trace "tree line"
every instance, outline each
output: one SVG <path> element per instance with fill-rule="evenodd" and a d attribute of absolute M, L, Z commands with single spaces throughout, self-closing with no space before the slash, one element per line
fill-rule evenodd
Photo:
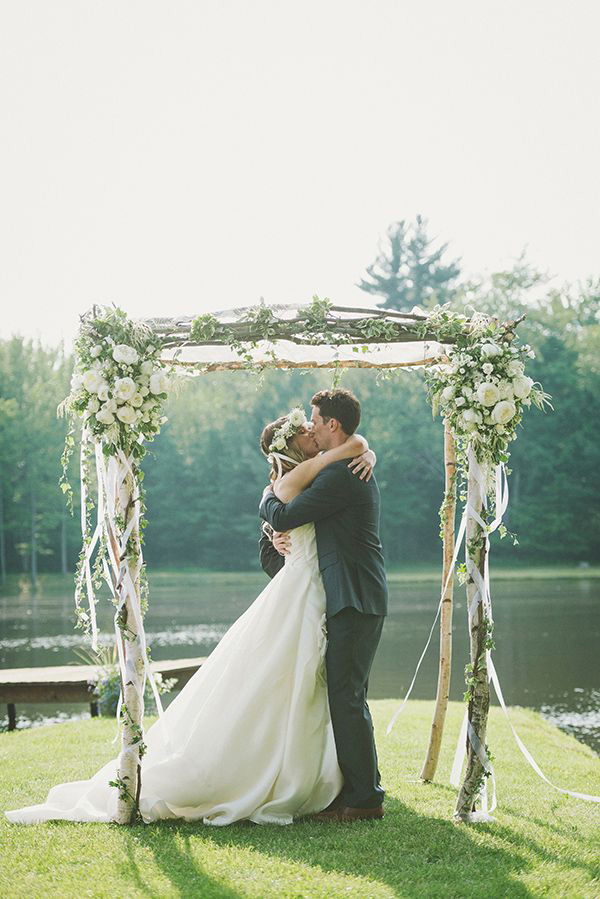
<path fill-rule="evenodd" d="M 508 320 L 527 313 L 517 332 L 537 353 L 527 372 L 551 394 L 555 412 L 528 411 L 518 439 L 511 446 L 510 502 L 506 525 L 518 537 L 518 547 L 494 535 L 494 559 L 516 562 L 599 561 L 600 538 L 600 278 L 556 289 L 521 257 L 512 268 L 481 279 L 461 280 L 459 263 L 444 261 L 445 246 L 436 250 L 426 235 L 426 222 L 419 217 L 413 226 L 401 221 L 388 229 L 388 243 L 359 286 L 377 296 L 381 307 L 407 309 L 417 305 L 426 310 L 441 301 L 468 313 L 474 308 Z M 165 410 L 169 419 L 144 461 L 148 522 L 144 551 L 149 568 L 201 567 L 224 570 L 257 568 L 258 503 L 269 470 L 257 446 L 263 425 L 300 402 L 308 413 L 311 394 L 333 382 L 329 371 L 270 371 L 261 376 L 236 371 L 179 379 Z M 35 582 L 39 571 L 72 572 L 81 543 L 78 516 L 68 514 L 58 483 L 66 422 L 56 417 L 56 407 L 68 391 L 74 358 L 60 347 L 48 348 L 19 337 L 0 342 L 0 573 L 27 572 Z M 378 455 L 376 474 L 382 494 L 382 537 L 388 565 L 438 560 L 440 551 L 438 510 L 443 497 L 443 430 L 440 419 L 433 420 L 425 396 L 422 372 L 408 369 L 386 376 L 370 370 L 344 371 L 340 383 L 355 391 L 363 406 L 361 429 Z M 78 499 L 77 453 L 70 476 Z"/>

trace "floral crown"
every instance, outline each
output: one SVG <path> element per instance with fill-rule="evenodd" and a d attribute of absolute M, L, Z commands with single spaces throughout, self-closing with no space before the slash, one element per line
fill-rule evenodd
<path fill-rule="evenodd" d="M 307 421 L 303 408 L 297 407 L 286 415 L 284 423 L 274 432 L 271 443 L 268 448 L 269 452 L 275 452 L 287 449 L 287 444 L 298 432 Z"/>

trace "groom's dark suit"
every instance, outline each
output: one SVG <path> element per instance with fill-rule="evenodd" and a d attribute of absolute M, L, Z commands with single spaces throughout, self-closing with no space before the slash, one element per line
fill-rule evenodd
<path fill-rule="evenodd" d="M 281 503 L 272 492 L 265 495 L 260 505 L 260 515 L 279 531 L 286 531 L 310 522 L 315 523 L 319 567 L 325 588 L 328 638 L 327 671 L 329 702 L 338 758 L 344 779 L 341 801 L 343 805 L 356 808 L 370 808 L 381 804 L 384 794 L 380 785 L 372 723 L 367 701 L 368 678 L 387 610 L 387 589 L 379 531 L 379 490 L 374 476 L 367 482 L 352 474 L 346 461 L 339 461 L 323 469 L 308 488 L 288 504 Z M 268 574 L 273 577 L 285 562 L 273 548 L 269 551 L 264 536 L 261 540 L 261 563 Z"/>

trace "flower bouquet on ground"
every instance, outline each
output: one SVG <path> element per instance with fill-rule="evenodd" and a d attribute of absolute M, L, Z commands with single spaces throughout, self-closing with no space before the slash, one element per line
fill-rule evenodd
<path fill-rule="evenodd" d="M 91 697 L 97 701 L 99 716 L 114 717 L 116 714 L 121 686 L 116 646 L 111 647 L 102 647 L 96 652 L 85 650 L 75 650 L 76 654 L 87 664 L 91 664 L 99 668 L 88 680 Z M 161 673 L 153 673 L 159 696 L 170 692 L 177 682 L 176 678 L 163 679 Z M 144 710 L 146 715 L 152 715 L 157 713 L 156 705 L 150 684 L 147 680 L 144 693 Z"/>

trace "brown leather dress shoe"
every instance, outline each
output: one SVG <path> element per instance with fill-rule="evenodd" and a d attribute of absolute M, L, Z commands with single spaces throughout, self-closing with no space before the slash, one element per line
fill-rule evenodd
<path fill-rule="evenodd" d="M 384 817 L 384 809 L 382 804 L 380 806 L 372 808 L 355 808 L 344 806 L 331 809 L 330 807 L 311 817 L 314 820 L 332 822 L 350 822 L 360 820 L 376 820 Z"/>

